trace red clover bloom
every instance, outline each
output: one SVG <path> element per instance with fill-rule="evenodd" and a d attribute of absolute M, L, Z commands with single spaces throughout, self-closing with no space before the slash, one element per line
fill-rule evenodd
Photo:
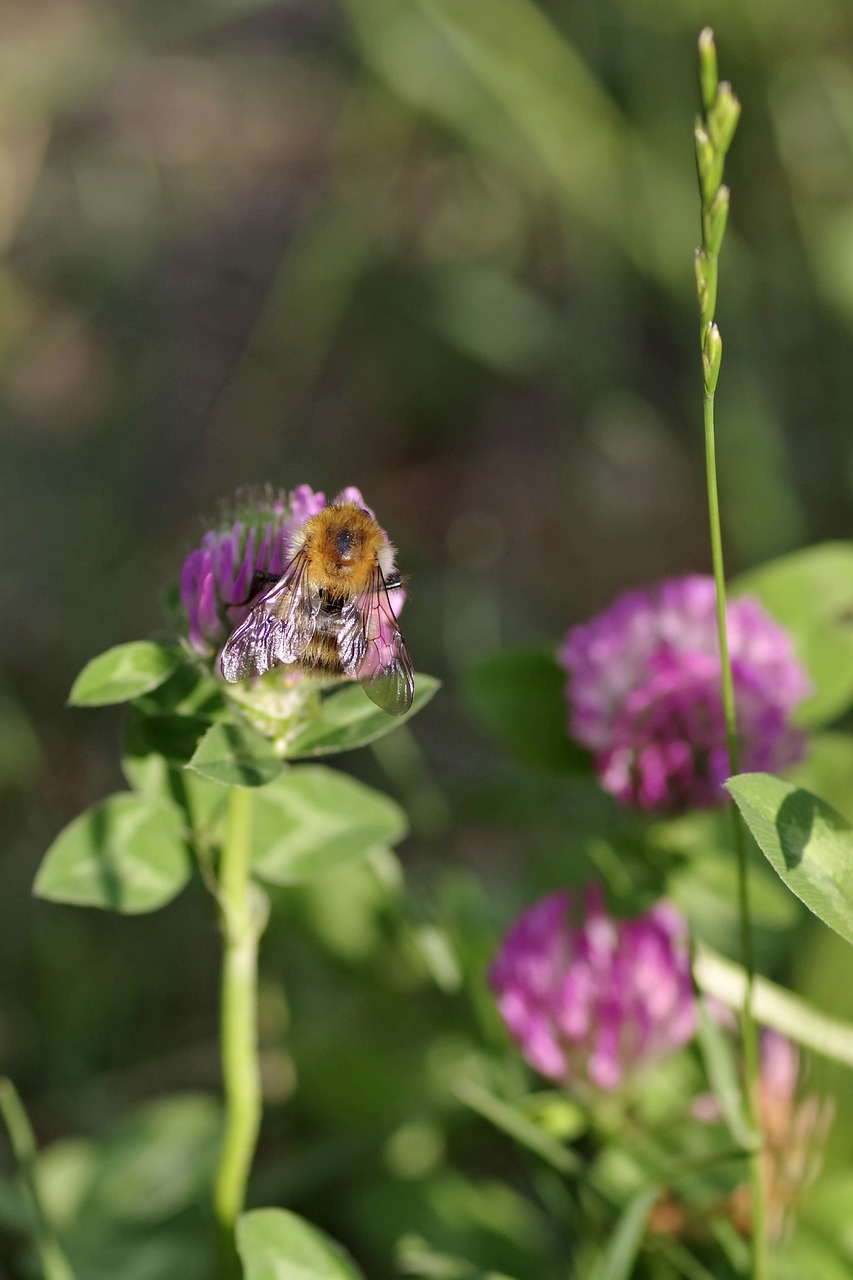
<path fill-rule="evenodd" d="M 233 511 L 221 529 L 204 533 L 200 545 L 186 557 L 181 574 L 180 599 L 187 621 L 189 642 L 200 655 L 211 656 L 249 612 L 253 580 L 256 574 L 281 575 L 288 561 L 295 532 L 311 517 L 329 505 L 352 501 L 373 515 L 357 488 L 349 485 L 328 504 L 324 495 L 303 484 L 287 493 L 270 489 L 241 491 L 237 496 Z M 395 611 L 401 607 L 405 592 L 399 589 L 393 593 Z"/>
<path fill-rule="evenodd" d="M 673 811 L 717 805 L 725 798 L 720 787 L 729 775 L 713 578 L 696 575 L 668 580 L 653 588 L 627 592 L 596 618 L 569 631 L 558 659 L 570 676 L 567 688 L 571 734 L 594 753 L 600 784 L 622 802 L 648 810 Z M 802 758 L 806 737 L 790 725 L 793 710 L 810 691 L 809 679 L 795 657 L 791 638 L 753 598 L 743 597 L 727 604 L 728 635 L 736 700 L 741 769 L 776 772 Z"/>
<path fill-rule="evenodd" d="M 181 602 L 188 621 L 188 636 L 191 646 L 201 654 L 210 654 L 248 613 L 248 599 L 255 573 L 281 574 L 287 562 L 293 533 L 309 518 L 326 506 L 324 494 L 313 492 L 309 485 L 300 485 L 289 494 L 271 489 L 241 491 L 236 498 L 233 514 L 224 528 L 204 533 L 199 547 L 186 556 L 181 575 Z"/>
<path fill-rule="evenodd" d="M 669 1056 L 692 1038 L 695 1028 L 695 1003 L 688 956 L 686 923 L 670 902 L 660 901 L 649 911 L 630 919 L 616 919 L 607 914 L 599 886 L 590 886 L 583 895 L 567 890 L 546 897 L 521 914 L 509 930 L 489 975 L 502 1017 L 527 1062 L 546 1077 L 566 1085 L 612 1093 L 645 1068 Z"/>

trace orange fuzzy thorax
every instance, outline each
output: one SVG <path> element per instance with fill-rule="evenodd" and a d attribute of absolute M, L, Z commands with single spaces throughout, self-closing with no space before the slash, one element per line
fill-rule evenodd
<path fill-rule="evenodd" d="M 308 520 L 300 531 L 300 540 L 306 557 L 308 577 L 322 591 L 334 598 L 350 598 L 360 595 L 367 590 L 387 542 L 378 524 L 369 514 L 352 502 L 325 508 Z"/>

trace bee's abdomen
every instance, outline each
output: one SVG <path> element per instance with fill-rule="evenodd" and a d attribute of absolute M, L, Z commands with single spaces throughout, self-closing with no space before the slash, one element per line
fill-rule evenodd
<path fill-rule="evenodd" d="M 300 661 L 301 666 L 326 675 L 342 675 L 343 671 L 338 653 L 337 640 L 335 635 L 317 630 L 309 643 Z"/>

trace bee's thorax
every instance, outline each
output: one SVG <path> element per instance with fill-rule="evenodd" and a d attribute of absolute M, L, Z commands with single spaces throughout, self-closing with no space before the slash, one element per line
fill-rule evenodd
<path fill-rule="evenodd" d="M 328 600 L 348 600 L 360 595 L 369 589 L 378 564 L 382 563 L 388 544 L 379 526 L 369 514 L 354 504 L 348 503 L 326 508 L 306 522 L 301 533 L 310 578 Z"/>

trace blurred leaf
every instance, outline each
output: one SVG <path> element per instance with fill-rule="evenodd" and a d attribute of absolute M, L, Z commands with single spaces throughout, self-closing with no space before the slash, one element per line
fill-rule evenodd
<path fill-rule="evenodd" d="M 519 171 L 528 185 L 556 188 L 564 207 L 598 225 L 604 225 L 631 243 L 634 239 L 620 191 L 619 177 L 629 162 L 629 136 L 622 117 L 595 77 L 545 13 L 530 0 L 468 0 L 464 6 L 449 0 L 349 0 L 349 10 L 367 58 L 406 101 L 412 101 L 462 134 L 478 151 L 484 149 Z"/>
<path fill-rule="evenodd" d="M 853 1218 L 853 1171 L 847 1168 L 821 1177 L 819 1181 L 805 1192 L 799 1207 L 799 1221 L 802 1226 L 807 1224 L 809 1231 L 818 1234 L 827 1243 L 831 1242 L 848 1264 L 853 1263 L 853 1234 L 849 1228 Z"/>
<path fill-rule="evenodd" d="M 63 830 L 46 853 L 35 882 L 34 891 L 39 896 L 52 901 L 110 909 L 129 915 L 158 909 L 177 895 L 190 878 L 190 862 L 180 815 L 174 807 L 121 792 L 79 815 Z"/>
<path fill-rule="evenodd" d="M 853 703 L 853 543 L 825 543 L 770 562 L 738 578 L 732 585 L 737 594 L 754 594 L 774 617 L 791 632 L 799 656 L 815 686 L 815 693 L 802 704 L 795 718 L 803 726 L 816 726 L 834 719 Z"/>
<path fill-rule="evenodd" d="M 847 1244 L 850 1219 L 848 1215 L 846 1231 L 835 1240 L 827 1240 L 820 1234 L 801 1226 L 792 1239 L 786 1240 L 784 1246 L 774 1258 L 774 1280 L 801 1280 L 805 1277 L 815 1277 L 821 1280 L 850 1280 L 851 1270 L 851 1253 Z"/>
<path fill-rule="evenodd" d="M 410 927 L 410 935 L 414 945 L 433 981 L 445 994 L 459 991 L 463 983 L 457 956 L 448 932 L 434 924 L 427 922 L 411 922 Z"/>
<path fill-rule="evenodd" d="M 640 1192 L 630 1201 L 621 1214 L 602 1259 L 601 1265 L 596 1274 L 596 1280 L 627 1280 L 631 1274 L 641 1246 L 649 1214 L 660 1193 L 660 1187 L 651 1187 Z"/>
<path fill-rule="evenodd" d="M 562 1223 L 553 1225 L 542 1208 L 504 1177 L 479 1177 L 472 1173 L 463 1175 L 445 1167 L 424 1179 L 375 1182 L 358 1189 L 354 1209 L 364 1216 L 374 1247 L 381 1257 L 392 1253 L 399 1239 L 401 1224 L 452 1258 L 472 1259 L 477 1280 L 484 1280 L 481 1273 L 493 1270 L 534 1280 L 551 1275 L 553 1258 L 560 1258 L 566 1235 L 559 1234 Z"/>
<path fill-rule="evenodd" d="M 555 347 L 558 339 L 557 318 L 536 295 L 504 273 L 488 267 L 455 263 L 443 268 L 433 268 L 428 277 L 425 298 L 419 298 L 418 318 L 432 326 L 455 346 L 471 357 L 503 373 L 520 374 L 536 368 Z"/>
<path fill-rule="evenodd" d="M 74 1280 L 74 1275 L 54 1230 L 52 1222 L 45 1211 L 41 1187 L 35 1169 L 37 1151 L 34 1134 L 25 1110 L 15 1087 L 10 1079 L 3 1077 L 0 1081 L 0 1111 L 18 1167 L 19 1183 L 30 1212 L 29 1226 L 35 1243 L 45 1280 Z"/>
<path fill-rule="evenodd" d="M 502 651 L 487 658 L 468 670 L 463 681 L 464 690 L 472 706 L 500 741 L 528 763 L 551 770 L 574 773 L 590 771 L 589 754 L 569 738 L 566 729 L 567 713 L 564 688 L 566 677 L 550 652 L 538 650 Z"/>
<path fill-rule="evenodd" d="M 212 1185 L 222 1135 L 222 1112 L 218 1099 L 206 1094 L 187 1094 L 157 1100 L 142 1107 L 118 1123 L 97 1145 L 97 1166 L 87 1201 L 87 1212 L 100 1219 L 118 1219 L 128 1224 L 162 1222 L 206 1197 Z"/>
<path fill-rule="evenodd" d="M 814 793 L 836 808 L 849 821 L 853 821 L 853 736 L 847 733 L 835 732 L 810 734 L 807 755 L 802 762 L 786 771 L 786 776 L 789 781 Z"/>
<path fill-rule="evenodd" d="M 729 780 L 726 784 L 756 841 L 780 877 L 808 908 L 849 942 L 853 942 L 853 829 L 834 809 L 810 793 L 768 774 L 743 774 Z"/>
<path fill-rule="evenodd" d="M 41 765 L 41 750 L 36 731 L 29 717 L 17 701 L 6 695 L 0 695 L 0 787 L 25 787 L 32 782 Z"/>
<path fill-rule="evenodd" d="M 395 843 L 405 835 L 407 827 L 405 815 L 398 805 L 381 793 L 346 775 L 326 767 L 305 765 L 289 769 L 273 782 L 254 793 L 251 828 L 252 868 L 261 878 L 276 884 L 290 884 L 332 871 L 349 860 L 364 856 L 373 849 Z"/>
<path fill-rule="evenodd" d="M 667 877 L 667 892 L 700 936 L 713 944 L 721 945 L 720 939 L 730 939 L 737 936 L 739 925 L 737 901 L 738 869 L 732 857 L 721 854 L 714 856 L 713 848 L 709 847 L 704 858 L 694 858 L 678 867 Z M 765 864 L 756 858 L 748 867 L 751 918 L 754 928 L 783 930 L 792 928 L 802 916 L 802 908 Z"/>
<path fill-rule="evenodd" d="M 387 924 L 390 915 L 399 913 L 402 877 L 399 859 L 390 848 L 377 848 L 369 852 L 366 857 L 344 863 L 329 877 L 315 877 L 301 885 L 298 894 L 289 895 L 304 915 L 309 926 L 329 952 L 351 963 L 365 959 L 387 943 Z"/>
<path fill-rule="evenodd" d="M 283 763 L 269 740 L 244 723 L 232 721 L 213 724 L 202 737 L 188 763 L 187 767 L 209 780 L 223 786 L 261 787 L 277 777 L 283 768 Z"/>
<path fill-rule="evenodd" d="M 238 1252 L 243 1263 L 245 1280 L 361 1280 L 361 1274 L 346 1256 L 342 1249 L 323 1233 L 295 1214 L 283 1209 L 260 1209 L 242 1215 L 237 1228 Z"/>
<path fill-rule="evenodd" d="M 780 1032 L 792 1040 L 826 1057 L 853 1066 L 853 1024 L 824 1014 L 805 999 L 757 974 L 753 988 L 753 1012 L 757 1021 Z M 742 1009 L 746 991 L 746 974 L 741 966 L 715 953 L 705 946 L 699 946 L 694 961 L 694 974 L 699 988 L 736 1011 Z"/>
<path fill-rule="evenodd" d="M 404 716 L 392 717 L 371 702 L 358 684 L 350 682 L 323 699 L 319 717 L 297 733 L 288 743 L 288 756 L 292 758 L 318 756 L 354 749 L 384 736 L 422 710 L 440 688 L 440 682 L 431 676 L 417 673 L 413 705 Z"/>
<path fill-rule="evenodd" d="M 503 1273 L 485 1272 L 461 1258 L 437 1251 L 419 1236 L 405 1236 L 397 1243 L 396 1267 L 403 1275 L 419 1277 L 423 1280 L 513 1280 Z"/>
<path fill-rule="evenodd" d="M 522 1145 L 534 1152 L 563 1174 L 576 1173 L 581 1165 L 576 1154 L 556 1140 L 510 1103 L 498 1098 L 475 1081 L 462 1079 L 454 1083 L 452 1092 L 464 1103 Z"/>
<path fill-rule="evenodd" d="M 79 1280 L 159 1280 L 180 1276 L 180 1280 L 207 1280 L 214 1274 L 208 1204 L 221 1140 L 221 1105 L 212 1095 L 184 1094 L 146 1104 L 125 1116 L 94 1141 L 61 1140 L 40 1153 L 36 1167 L 46 1206 L 60 1225 Z"/>
<path fill-rule="evenodd" d="M 689 1247 L 682 1244 L 676 1239 L 656 1236 L 654 1244 L 655 1250 L 671 1263 L 673 1268 L 673 1275 L 684 1277 L 684 1280 L 718 1280 L 720 1273 L 714 1274 L 699 1261 Z"/>
<path fill-rule="evenodd" d="M 589 1117 L 581 1106 L 568 1095 L 554 1090 L 543 1091 L 528 1095 L 522 1102 L 524 1113 L 544 1132 L 564 1143 L 574 1141 L 589 1129 Z"/>
<path fill-rule="evenodd" d="M 62 1228 L 76 1217 L 91 1188 L 97 1169 L 98 1159 L 94 1142 L 79 1138 L 65 1138 L 53 1142 L 38 1155 L 38 1179 L 43 1201 L 50 1218 L 58 1228 Z"/>
<path fill-rule="evenodd" d="M 95 706 L 126 702 L 160 686 L 173 674 L 182 662 L 180 650 L 148 641 L 138 641 L 117 646 L 92 659 L 83 669 L 73 684 L 69 697 L 69 704 L 79 706 Z"/>
<path fill-rule="evenodd" d="M 754 1141 L 751 1129 L 747 1121 L 743 1095 L 732 1040 L 710 1013 L 705 1002 L 699 999 L 697 1006 L 699 1043 L 710 1087 L 720 1105 L 727 1126 L 734 1140 L 746 1150 L 752 1149 Z"/>

